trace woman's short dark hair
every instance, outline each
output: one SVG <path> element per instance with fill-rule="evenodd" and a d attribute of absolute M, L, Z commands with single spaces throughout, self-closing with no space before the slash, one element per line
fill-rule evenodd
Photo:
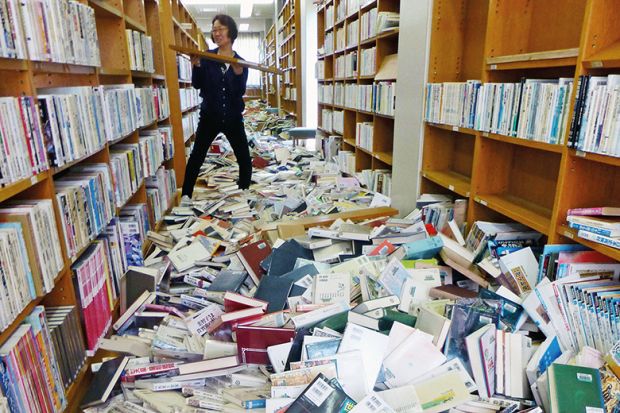
<path fill-rule="evenodd" d="M 228 28 L 228 35 L 232 42 L 234 42 L 238 35 L 238 30 L 237 25 L 235 21 L 231 16 L 223 14 L 219 14 L 214 17 L 212 21 L 212 26 L 217 20 L 222 25 Z M 212 41 L 214 41 L 212 34 L 211 36 Z"/>

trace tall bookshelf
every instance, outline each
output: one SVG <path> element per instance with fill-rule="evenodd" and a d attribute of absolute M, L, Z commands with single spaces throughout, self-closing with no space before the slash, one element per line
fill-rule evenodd
<path fill-rule="evenodd" d="M 620 204 L 620 158 L 568 149 L 567 143 L 579 75 L 605 75 L 618 73 L 620 68 L 620 29 L 614 23 L 620 14 L 614 1 L 599 1 L 555 0 L 544 2 L 479 0 L 464 2 L 436 0 L 434 4 L 428 76 L 428 82 L 463 82 L 470 79 L 477 79 L 483 82 L 518 82 L 522 78 L 574 78 L 573 92 L 570 98 L 566 132 L 557 145 L 448 125 L 425 123 L 421 191 L 448 193 L 469 199 L 468 224 L 478 220 L 518 221 L 544 234 L 549 242 L 578 242 L 620 261 L 620 250 L 582 239 L 566 225 L 566 211 L 571 208 Z"/>
<path fill-rule="evenodd" d="M 281 109 L 285 114 L 294 117 L 297 121 L 297 125 L 303 125 L 302 112 L 302 50 L 300 30 L 301 28 L 301 0 L 285 0 L 283 5 L 278 13 L 278 26 L 276 47 L 280 48 L 278 57 L 279 61 L 279 67 L 285 72 L 280 81 Z"/>
<path fill-rule="evenodd" d="M 92 66 L 36 61 L 25 59 L 0 58 L 0 74 L 4 80 L 0 84 L 0 96 L 18 97 L 23 96 L 37 96 L 40 88 L 126 84 L 131 83 L 141 87 L 154 85 L 168 88 L 170 104 L 170 116 L 140 127 L 93 152 L 60 167 L 55 167 L 28 178 L 0 187 L 0 206 L 4 208 L 10 200 L 52 199 L 64 263 L 64 267 L 56 277 L 53 290 L 46 295 L 35 298 L 6 329 L 0 331 L 0 346 L 8 340 L 18 327 L 37 305 L 53 306 L 72 305 L 80 307 L 74 284 L 74 278 L 71 266 L 78 261 L 87 248 L 70 257 L 66 250 L 61 226 L 60 211 L 55 199 L 57 180 L 71 171 L 73 166 L 97 163 L 110 164 L 110 151 L 114 145 L 122 143 L 138 143 L 140 132 L 155 129 L 160 126 L 173 125 L 176 149 L 174 158 L 162 164 L 168 169 L 175 168 L 178 176 L 184 172 L 185 159 L 180 131 L 179 85 L 176 64 L 170 66 L 168 44 L 173 43 L 187 46 L 204 44 L 204 40 L 191 16 L 174 0 L 107 0 L 81 0 L 81 3 L 93 7 L 100 50 L 101 66 Z M 152 38 L 154 73 L 131 70 L 130 57 L 126 35 L 126 28 L 146 34 Z M 76 379 L 67 391 L 68 412 L 78 411 L 80 402 L 91 378 L 90 363 L 101 358 L 99 353 L 87 361 Z M 147 193 L 145 179 L 125 204 L 147 203 Z M 119 316 L 119 303 L 117 299 L 114 303 L 113 319 Z M 151 223 L 151 228 L 158 228 L 163 221 Z M 175 197 L 172 197 L 168 210 L 173 206 Z M 121 207 L 116 209 L 116 216 L 120 213 Z M 149 245 L 144 245 L 144 252 Z"/>
<path fill-rule="evenodd" d="M 332 96 L 336 96 L 335 89 L 340 86 L 345 87 L 350 84 L 365 85 L 373 85 L 376 81 L 375 76 L 385 62 L 387 57 L 398 53 L 399 32 L 398 28 L 362 39 L 360 30 L 350 39 L 348 27 L 358 23 L 361 29 L 362 15 L 376 8 L 378 12 L 400 12 L 400 0 L 359 0 L 359 7 L 347 5 L 347 0 L 326 0 L 319 4 L 317 16 L 318 49 L 327 52 L 317 55 L 318 65 L 324 65 L 324 76 L 318 76 L 319 87 L 331 88 Z M 341 149 L 355 153 L 355 170 L 378 169 L 391 171 L 394 136 L 394 116 L 359 109 L 354 105 L 339 105 L 319 99 L 318 111 L 319 131 L 326 136 L 336 135 L 342 137 Z M 357 70 L 353 76 L 336 76 L 336 60 L 352 53 L 357 53 Z M 372 122 L 373 134 L 373 143 L 371 149 L 356 144 L 356 125 L 363 122 Z M 329 129 L 323 122 L 322 115 L 324 109 L 335 111 L 343 111 L 344 124 L 342 130 Z M 375 74 L 361 74 L 360 63 L 362 52 L 376 48 L 375 63 Z M 337 47 L 337 33 L 342 30 L 345 34 L 345 47 Z M 395 82 L 397 77 L 382 79 Z M 332 40 L 331 44 L 326 44 L 327 38 Z M 329 8 L 333 8 L 333 12 L 328 13 Z"/>
<path fill-rule="evenodd" d="M 272 67 L 276 67 L 276 48 L 275 25 L 272 25 L 267 32 L 264 41 L 264 59 L 263 63 L 267 66 Z M 275 74 L 267 72 L 262 72 L 263 80 L 263 86 L 264 90 L 263 95 L 269 106 L 273 107 L 277 107 L 277 84 Z"/>

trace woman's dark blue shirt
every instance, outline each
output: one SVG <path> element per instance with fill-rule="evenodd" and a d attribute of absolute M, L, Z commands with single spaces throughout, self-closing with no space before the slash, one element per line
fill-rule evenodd
<path fill-rule="evenodd" d="M 211 118 L 219 119 L 227 121 L 232 121 L 241 120 L 245 105 L 243 99 L 246 89 L 246 85 L 248 77 L 248 68 L 244 67 L 242 74 L 237 75 L 231 66 L 226 70 L 226 64 L 202 58 L 199 67 L 194 65 L 192 75 L 192 83 L 193 87 L 200 90 L 200 95 L 203 100 L 201 106 L 201 115 Z M 209 50 L 210 53 L 217 53 L 218 49 Z M 243 59 L 235 52 L 234 56 L 239 59 Z"/>

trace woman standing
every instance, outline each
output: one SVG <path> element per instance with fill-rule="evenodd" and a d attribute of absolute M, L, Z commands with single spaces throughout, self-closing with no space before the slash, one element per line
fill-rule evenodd
<path fill-rule="evenodd" d="M 248 69 L 236 64 L 222 63 L 202 58 L 193 68 L 192 79 L 193 88 L 200 89 L 200 94 L 203 100 L 201 105 L 200 118 L 196 134 L 196 138 L 192 152 L 187 163 L 182 192 L 182 203 L 186 204 L 190 201 L 200 168 L 204 161 L 208 150 L 214 139 L 220 132 L 224 133 L 232 147 L 239 166 L 239 178 L 237 182 L 240 189 L 246 189 L 250 186 L 252 170 L 250 154 L 243 119 L 243 113 L 245 106 L 243 99 L 246 89 L 248 74 Z M 219 47 L 208 52 L 243 59 L 231 48 L 238 34 L 236 22 L 229 15 L 216 15 L 212 22 L 211 40 Z"/>

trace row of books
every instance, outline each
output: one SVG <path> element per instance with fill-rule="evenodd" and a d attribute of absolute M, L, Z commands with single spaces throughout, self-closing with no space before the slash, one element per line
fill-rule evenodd
<path fill-rule="evenodd" d="M 391 197 L 391 171 L 384 169 L 366 169 L 356 174 L 356 176 L 362 184 L 372 191 L 378 193 L 382 194 L 388 197 Z"/>
<path fill-rule="evenodd" d="M 53 207 L 51 200 L 42 200 L 28 201 L 24 200 L 11 202 L 0 209 L 0 229 L 3 233 L 2 238 L 2 250 L 3 256 L 1 292 L 0 302 L 3 310 L 0 316 L 0 330 L 6 328 L 33 297 L 40 297 L 52 291 L 56 279 L 64 268 L 64 264 Z"/>
<path fill-rule="evenodd" d="M 78 165 L 70 170 L 68 174 L 55 180 L 56 194 L 56 200 L 60 213 L 62 231 L 67 253 L 70 257 L 75 258 L 80 251 L 87 247 L 89 243 L 101 234 L 115 214 L 114 201 L 114 187 L 111 173 L 107 164 L 92 164 L 90 165 Z"/>
<path fill-rule="evenodd" d="M 334 110 L 332 113 L 332 127 L 334 131 L 339 133 L 342 134 L 344 133 L 344 111 L 338 110 Z"/>
<path fill-rule="evenodd" d="M 323 60 L 317 60 L 315 67 L 315 75 L 316 79 L 321 80 L 325 79 L 325 61 Z"/>
<path fill-rule="evenodd" d="M 174 144 L 172 126 L 159 126 L 157 130 L 158 130 L 161 135 L 162 139 L 163 148 L 164 156 L 164 160 L 169 160 L 173 158 L 174 154 Z"/>
<path fill-rule="evenodd" d="M 45 0 L 40 3 L 28 2 L 21 3 L 14 0 L 5 0 L 0 8 L 1 24 L 4 35 L 0 39 L 0 56 L 4 57 L 94 66 L 100 66 L 100 53 L 97 34 L 94 9 L 89 6 L 73 0 Z"/>
<path fill-rule="evenodd" d="M 330 84 L 318 84 L 318 102 L 321 103 L 330 105 L 334 103 L 334 87 Z"/>
<path fill-rule="evenodd" d="M 182 121 L 183 131 L 184 137 L 184 141 L 187 141 L 196 131 L 198 126 L 199 118 L 199 111 L 195 110 L 187 113 L 183 116 Z"/>
<path fill-rule="evenodd" d="M 36 105 L 32 97 L 2 97 L 0 101 L 0 126 L 3 131 L 3 145 L 0 145 L 0 185 L 4 186 L 32 176 L 49 169 L 45 148 L 46 144 Z"/>
<path fill-rule="evenodd" d="M 10 412 L 20 412 L 43 411 L 57 413 L 64 411 L 67 405 L 67 401 L 61 373 L 61 369 L 53 341 L 58 336 L 50 333 L 50 326 L 55 320 L 53 311 L 46 316 L 46 312 L 43 306 L 37 306 L 33 310 L 0 349 L 0 389 L 6 398 Z"/>
<path fill-rule="evenodd" d="M 324 24 L 325 30 L 327 30 L 333 27 L 335 23 L 334 16 L 335 5 L 331 4 L 326 7 L 325 6 L 324 20 Z"/>
<path fill-rule="evenodd" d="M 150 176 L 154 176 L 157 171 L 164 161 L 164 145 L 161 133 L 157 130 L 145 130 L 140 133 L 139 142 L 142 166 L 143 168 L 143 177 L 147 178 Z"/>
<path fill-rule="evenodd" d="M 151 36 L 148 36 L 142 32 L 130 29 L 126 29 L 126 37 L 130 59 L 130 69 L 133 70 L 151 73 L 155 73 L 152 40 Z"/>
<path fill-rule="evenodd" d="M 329 132 L 334 130 L 333 129 L 333 123 L 332 110 L 328 109 L 322 109 L 321 112 L 321 117 L 320 121 L 321 128 Z"/>
<path fill-rule="evenodd" d="M 568 106 L 572 88 L 572 79 L 568 78 L 558 79 L 525 79 L 518 83 L 482 83 L 476 80 L 470 81 L 427 85 L 425 118 L 428 122 L 432 122 L 464 127 L 499 134 L 555 144 L 561 143 L 567 126 Z"/>
<path fill-rule="evenodd" d="M 177 63 L 178 79 L 184 81 L 191 82 L 192 78 L 192 65 L 191 60 L 189 56 L 177 53 L 176 57 Z"/>
<path fill-rule="evenodd" d="M 335 59 L 334 71 L 334 75 L 336 78 L 353 77 L 357 76 L 357 64 L 358 58 L 357 51 L 353 52 L 339 56 Z"/>
<path fill-rule="evenodd" d="M 335 50 L 338 51 L 342 51 L 346 46 L 346 30 L 345 26 L 340 28 L 335 29 Z"/>
<path fill-rule="evenodd" d="M 360 32 L 360 36 L 361 42 L 375 36 L 376 34 L 376 25 L 378 13 L 378 8 L 372 8 L 372 9 L 362 14 L 361 19 Z"/>
<path fill-rule="evenodd" d="M 378 82 L 371 85 L 351 84 L 334 83 L 333 98 L 333 104 L 344 106 L 348 108 L 360 110 L 393 116 L 395 111 L 395 100 L 396 82 L 387 82 Z M 333 86 L 329 85 L 322 85 L 320 89 L 324 96 L 330 97 L 329 88 Z"/>
<path fill-rule="evenodd" d="M 144 178 L 144 169 L 141 158 L 141 147 L 137 144 L 119 144 L 111 147 L 110 154 L 110 169 L 112 173 L 114 185 L 115 201 L 116 207 L 121 207 L 139 190 Z"/>
<path fill-rule="evenodd" d="M 369 151 L 373 152 L 373 122 L 358 122 L 356 125 L 356 145 Z"/>
<path fill-rule="evenodd" d="M 138 126 L 142 127 L 150 125 L 156 121 L 158 111 L 156 107 L 156 96 L 155 89 L 151 87 L 141 87 L 135 88 L 136 100 L 136 110 L 135 114 Z"/>
<path fill-rule="evenodd" d="M 576 96 L 572 119 L 569 131 L 568 146 L 583 151 L 603 154 L 613 156 L 620 157 L 620 130 L 618 126 L 618 110 L 620 98 L 620 75 L 599 76 L 581 75 L 578 81 Z"/>
<path fill-rule="evenodd" d="M 343 150 L 338 151 L 337 159 L 338 169 L 342 172 L 350 175 L 354 175 L 356 171 L 356 163 L 355 152 Z"/>
<path fill-rule="evenodd" d="M 99 340 L 105 336 L 112 323 L 112 312 L 114 308 L 116 298 L 110 275 L 109 257 L 106 252 L 105 241 L 95 240 L 71 267 L 75 274 L 74 281 L 82 318 L 82 328 L 85 334 L 87 355 L 92 357 L 97 350 Z"/>
<path fill-rule="evenodd" d="M 578 208 L 568 210 L 567 217 L 567 222 L 570 227 L 578 231 L 578 236 L 582 238 L 614 248 L 620 249 L 620 217 L 620 209 L 616 207 L 602 207 L 598 208 Z"/>
<path fill-rule="evenodd" d="M 201 101 L 199 94 L 199 90 L 192 87 L 188 87 L 186 88 L 180 88 L 179 90 L 181 105 L 181 110 L 184 111 L 188 109 L 193 108 L 199 105 Z"/>
<path fill-rule="evenodd" d="M 297 88 L 295 87 L 285 86 L 283 91 L 283 95 L 284 99 L 289 100 L 296 101 L 297 99 Z"/>
<path fill-rule="evenodd" d="M 169 117 L 170 115 L 169 93 L 167 87 L 157 86 L 153 86 L 156 114 L 157 119 L 161 121 Z"/>
<path fill-rule="evenodd" d="M 176 176 L 174 170 L 160 167 L 154 175 L 146 179 L 147 197 L 148 210 L 151 215 L 151 219 L 152 223 L 156 223 L 162 220 L 171 203 L 176 193 Z"/>
<path fill-rule="evenodd" d="M 332 54 L 334 51 L 334 31 L 331 31 L 325 34 L 325 36 L 323 49 L 323 53 L 326 54 Z"/>
<path fill-rule="evenodd" d="M 349 22 L 346 26 L 347 33 L 347 37 L 346 46 L 349 47 L 356 46 L 358 43 L 359 29 L 359 20 L 356 19 L 356 20 Z"/>
<path fill-rule="evenodd" d="M 359 72 L 361 76 L 371 76 L 375 74 L 376 70 L 376 46 L 371 47 L 373 48 L 362 49 L 361 52 L 359 67 Z"/>

